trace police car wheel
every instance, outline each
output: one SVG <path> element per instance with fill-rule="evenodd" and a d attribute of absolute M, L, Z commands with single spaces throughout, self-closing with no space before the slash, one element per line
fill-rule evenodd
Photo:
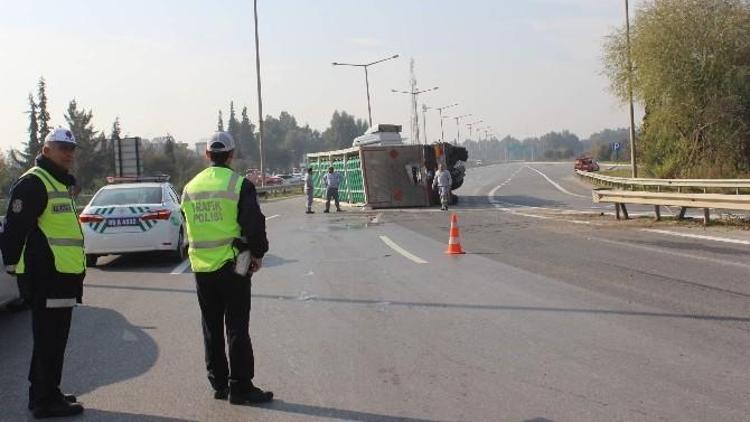
<path fill-rule="evenodd" d="M 184 239 L 184 228 L 180 227 L 178 239 L 177 246 L 173 254 L 174 258 L 180 262 L 184 261 L 187 257 L 187 246 Z"/>
<path fill-rule="evenodd" d="M 90 254 L 86 254 L 86 266 L 89 267 L 95 267 L 98 259 L 98 255 Z"/>

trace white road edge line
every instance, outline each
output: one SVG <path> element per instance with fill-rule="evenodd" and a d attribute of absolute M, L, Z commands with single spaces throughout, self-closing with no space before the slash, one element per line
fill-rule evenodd
<path fill-rule="evenodd" d="M 666 230 L 652 229 L 641 229 L 641 231 L 659 234 L 696 239 L 714 241 L 724 243 L 736 244 L 745 245 L 750 245 L 750 241 L 737 239 L 719 237 L 676 232 Z"/>
<path fill-rule="evenodd" d="M 418 264 L 427 264 L 428 262 L 412 254 L 401 247 L 393 241 L 387 236 L 382 235 L 378 237 L 386 244 L 386 245 L 406 258 Z"/>
<path fill-rule="evenodd" d="M 568 195 L 581 198 L 590 198 L 587 196 L 581 195 L 573 193 L 567 190 L 547 176 L 547 175 L 535 168 L 528 166 L 525 167 L 528 168 L 536 172 L 542 176 L 543 177 L 558 190 Z"/>
<path fill-rule="evenodd" d="M 179 275 L 185 272 L 185 271 L 189 266 L 190 264 L 189 259 L 186 259 L 176 267 L 173 270 L 170 274 L 173 275 Z M 277 214 L 266 218 L 266 221 L 281 216 Z"/>

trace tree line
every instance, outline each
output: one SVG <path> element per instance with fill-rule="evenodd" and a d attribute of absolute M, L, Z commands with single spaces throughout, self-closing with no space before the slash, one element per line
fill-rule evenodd
<path fill-rule="evenodd" d="M 750 173 L 750 0 L 649 0 L 639 4 L 632 22 L 630 44 L 624 25 L 609 36 L 604 47 L 604 68 L 613 92 L 625 103 L 629 100 L 631 91 L 636 101 L 646 109 L 636 145 L 639 164 L 650 174 L 658 177 L 711 178 L 747 177 Z"/>
<path fill-rule="evenodd" d="M 589 155 L 599 161 L 630 161 L 628 129 L 622 128 L 618 129 L 605 129 L 591 135 L 586 139 L 581 139 L 575 134 L 567 130 L 559 132 L 553 131 L 538 137 L 533 137 L 518 139 L 512 136 L 507 136 L 500 140 L 495 137 L 478 140 L 465 140 L 463 144 L 469 152 L 469 158 L 490 161 L 505 161 L 522 160 L 529 161 L 540 160 L 549 161 L 570 160 L 580 155 Z"/>
<path fill-rule="evenodd" d="M 301 126 L 289 112 L 281 112 L 278 117 L 267 115 L 264 120 L 264 166 L 270 171 L 285 171 L 301 166 L 307 153 L 347 148 L 355 137 L 362 135 L 369 128 L 365 122 L 344 111 L 334 111 L 329 127 L 322 132 L 312 129 L 307 125 Z M 106 177 L 115 173 L 114 146 L 122 137 L 123 131 L 119 117 L 115 119 L 109 131 L 97 130 L 92 123 L 93 111 L 80 106 L 74 98 L 68 104 L 63 123 L 75 136 L 78 146 L 76 166 L 73 172 L 84 192 L 91 193 L 106 183 Z M 42 76 L 37 85 L 35 95 L 30 93 L 28 97 L 28 138 L 20 143 L 20 148 L 10 150 L 7 156 L 0 153 L 0 188 L 5 196 L 16 178 L 34 165 L 34 160 L 40 152 L 45 138 L 54 126 L 48 110 L 47 84 Z M 178 189 L 206 166 L 205 157 L 193 148 L 198 139 L 182 142 L 167 133 L 159 144 L 144 141 L 142 155 L 145 175 L 166 174 Z M 206 138 L 216 130 L 225 130 L 232 134 L 237 144 L 236 158 L 233 167 L 239 171 L 259 168 L 258 134 L 245 106 L 237 114 L 234 102 L 230 100 L 226 126 L 223 111 L 219 110 L 217 126 L 207 128 Z"/>

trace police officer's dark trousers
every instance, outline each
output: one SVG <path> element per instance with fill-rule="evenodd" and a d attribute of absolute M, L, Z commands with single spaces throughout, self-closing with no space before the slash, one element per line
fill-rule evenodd
<path fill-rule="evenodd" d="M 31 384 L 30 391 L 30 400 L 34 403 L 43 403 L 58 398 L 61 394 L 59 387 L 61 382 L 65 352 L 71 323 L 73 307 L 53 308 L 47 308 L 45 299 L 33 301 L 31 310 L 32 322 L 33 348 L 31 364 L 28 378 Z"/>
<path fill-rule="evenodd" d="M 228 386 L 234 391 L 246 391 L 251 384 L 254 374 L 254 359 L 251 341 L 248 330 L 251 295 L 251 278 L 237 275 L 233 270 L 233 264 L 231 262 L 215 272 L 195 273 L 198 298 L 202 316 L 205 352 L 205 358 L 209 381 L 215 390 L 220 390 Z M 225 353 L 225 323 L 228 340 L 229 363 Z"/>

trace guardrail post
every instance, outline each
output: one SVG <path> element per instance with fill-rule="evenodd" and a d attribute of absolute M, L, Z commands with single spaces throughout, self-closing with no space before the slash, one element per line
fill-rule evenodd
<path fill-rule="evenodd" d="M 615 209 L 616 219 L 619 220 L 621 219 L 620 214 L 620 205 L 619 203 L 615 203 Z"/>
<path fill-rule="evenodd" d="M 656 221 L 661 221 L 660 205 L 656 205 L 655 208 Z"/>
<path fill-rule="evenodd" d="M 680 220 L 684 219 L 687 208 L 688 207 L 681 207 L 681 209 L 679 213 L 678 214 L 677 219 Z"/>
<path fill-rule="evenodd" d="M 623 213 L 624 219 L 627 220 L 629 219 L 629 217 L 627 209 L 625 203 L 621 203 L 620 205 Z"/>
<path fill-rule="evenodd" d="M 708 226 L 710 223 L 710 209 L 706 208 L 704 208 L 704 226 Z"/>

